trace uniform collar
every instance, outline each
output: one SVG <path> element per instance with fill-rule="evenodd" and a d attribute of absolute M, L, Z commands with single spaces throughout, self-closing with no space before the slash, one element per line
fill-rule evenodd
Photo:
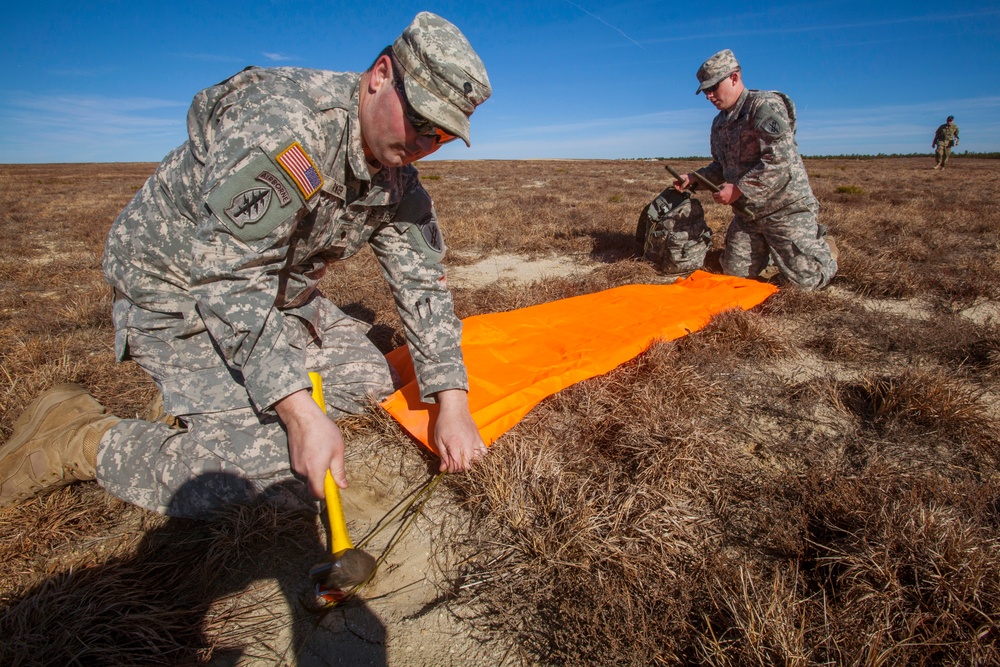
<path fill-rule="evenodd" d="M 726 120 L 732 119 L 737 117 L 742 109 L 749 95 L 749 89 L 745 88 L 744 89 L 739 97 L 732 107 L 726 110 L 720 111 L 720 112 Z"/>

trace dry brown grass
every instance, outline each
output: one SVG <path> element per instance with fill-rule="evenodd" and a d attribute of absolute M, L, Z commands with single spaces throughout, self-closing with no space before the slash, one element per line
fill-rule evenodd
<path fill-rule="evenodd" d="M 997 383 L 1000 378 L 1000 322 L 969 313 L 1000 301 L 1000 212 L 992 194 L 999 162 L 961 158 L 948 173 L 932 172 L 930 159 L 807 160 L 825 223 L 839 241 L 841 270 L 830 289 L 815 294 L 785 289 L 753 312 L 726 313 L 698 334 L 653 349 L 617 370 L 549 397 L 498 443 L 483 465 L 444 484 L 466 516 L 451 544 L 463 561 L 440 600 L 470 619 L 482 639 L 512 646 L 511 664 L 914 665 L 1000 665 L 1000 493 Z M 208 525 L 167 521 L 108 498 L 95 485 L 79 485 L 0 513 L 0 664 L 191 664 L 249 650 L 273 664 L 289 656 L 267 650 L 276 620 L 259 614 L 273 600 L 295 598 L 297 584 L 265 585 L 270 576 L 290 583 L 316 556 L 311 525 L 262 507 L 240 509 Z M 152 394 L 152 384 L 134 366 L 113 364 L 108 292 L 98 276 L 101 250 L 109 224 L 154 165 L 0 166 L 0 435 L 6 437 L 16 416 L 34 395 L 57 381 L 81 381 L 118 414 L 135 414 Z M 460 316 L 515 308 L 656 277 L 648 267 L 628 259 L 637 214 L 667 183 L 660 163 L 599 161 L 485 162 L 422 164 L 451 248 L 462 263 L 497 252 L 582 255 L 604 263 L 589 275 L 526 285 L 499 283 L 480 289 L 454 288 Z M 349 312 L 372 323 L 372 338 L 385 351 L 402 342 L 398 319 L 370 252 L 331 268 L 323 288 Z M 350 436 L 377 435 L 385 447 L 410 447 L 383 415 L 346 423 Z M 718 249 L 728 220 L 726 210 L 702 198 Z"/>

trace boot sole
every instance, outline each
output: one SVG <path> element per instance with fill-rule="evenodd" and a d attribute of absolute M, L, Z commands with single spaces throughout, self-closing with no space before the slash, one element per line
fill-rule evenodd
<path fill-rule="evenodd" d="M 45 416 L 58 404 L 82 395 L 90 395 L 84 386 L 73 383 L 56 385 L 42 396 L 35 400 L 25 411 L 25 417 L 30 413 L 30 417 L 25 423 L 21 423 L 20 419 L 14 423 L 14 436 L 0 447 L 0 458 L 4 458 L 15 451 L 33 438 L 37 432 Z"/>

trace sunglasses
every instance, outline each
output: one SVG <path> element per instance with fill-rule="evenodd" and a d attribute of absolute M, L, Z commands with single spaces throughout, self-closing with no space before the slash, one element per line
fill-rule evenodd
<path fill-rule="evenodd" d="M 393 63 L 394 86 L 399 93 L 403 104 L 404 115 L 407 121 L 419 135 L 435 138 L 435 144 L 440 145 L 456 140 L 457 136 L 451 134 L 436 125 L 416 112 L 410 103 L 406 94 L 402 76 Z"/>
<path fill-rule="evenodd" d="M 703 90 L 704 93 L 715 93 L 721 84 L 731 77 L 733 73 L 730 73 L 725 77 L 715 84 Z"/>

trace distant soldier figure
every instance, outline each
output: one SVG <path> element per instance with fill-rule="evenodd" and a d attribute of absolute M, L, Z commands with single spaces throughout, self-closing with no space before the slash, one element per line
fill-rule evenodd
<path fill-rule="evenodd" d="M 948 116 L 946 123 L 939 126 L 936 131 L 931 147 L 935 149 L 936 163 L 934 169 L 936 170 L 945 168 L 953 146 L 957 146 L 959 142 L 959 130 L 958 126 L 954 124 L 954 116 Z"/>
<path fill-rule="evenodd" d="M 726 205 L 738 205 L 750 215 L 737 211 L 728 228 L 721 262 L 725 274 L 743 277 L 757 277 L 772 261 L 786 281 L 805 289 L 823 288 L 837 273 L 837 261 L 826 238 L 826 228 L 817 222 L 819 205 L 811 190 L 795 139 L 795 110 L 792 101 L 782 93 L 746 89 L 742 80 L 741 68 L 731 50 L 717 52 L 698 69 L 697 76 L 700 83 L 696 93 L 704 92 L 708 100 L 720 111 L 713 123 L 711 133 L 712 163 L 697 172 L 720 187 L 713 200 Z M 674 183 L 680 191 L 698 183 L 692 174 L 685 174 Z"/>

